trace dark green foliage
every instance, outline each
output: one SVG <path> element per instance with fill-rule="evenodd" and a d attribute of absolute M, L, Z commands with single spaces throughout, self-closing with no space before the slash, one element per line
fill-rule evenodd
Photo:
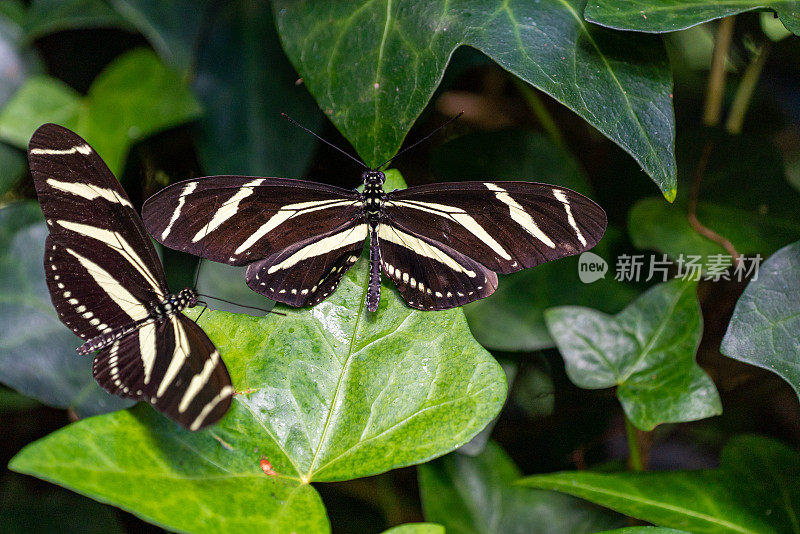
<path fill-rule="evenodd" d="M 4 438 L 0 453 L 10 469 L 0 477 L 0 532 L 138 532 L 142 531 L 403 534 L 482 533 L 580 533 L 649 534 L 798 532 L 800 349 L 800 113 L 800 40 L 792 34 L 778 42 L 767 22 L 800 34 L 799 2 L 659 0 L 456 0 L 450 1 L 282 0 L 7 0 L 0 3 L 0 426 Z M 46 121 L 73 128 L 93 145 L 121 181 L 136 207 L 168 182 L 217 173 L 308 178 L 345 187 L 357 187 L 362 168 L 280 117 L 282 112 L 376 166 L 462 109 L 465 116 L 390 165 L 385 189 L 449 181 L 523 180 L 558 184 L 578 191 L 597 201 L 610 216 L 607 234 L 593 251 L 502 277 L 495 295 L 460 309 L 426 313 L 409 308 L 388 281 L 377 313 L 366 312 L 367 258 L 358 261 L 332 296 L 313 308 L 274 307 L 282 316 L 215 304 L 198 319 L 227 364 L 236 391 L 230 411 L 217 425 L 196 433 L 185 431 L 144 404 L 133 407 L 103 392 L 91 377 L 91 359 L 74 353 L 79 340 L 57 320 L 41 271 L 45 227 L 27 170 L 25 150 L 33 130 Z M 738 14 L 727 61 L 721 121 L 733 110 L 745 119 L 741 135 L 703 124 L 708 78 L 718 18 Z M 203 293 L 269 309 L 274 304 L 246 288 L 241 269 L 205 262 L 197 286 Z M 707 267 L 698 280 L 678 279 L 681 258 L 697 256 L 704 265 L 735 252 L 767 261 L 740 281 L 713 280 Z M 194 282 L 196 261 L 186 255 L 160 249 L 174 291 Z M 639 257 L 644 268 L 635 281 L 619 275 L 623 258 Z M 580 280 L 588 261 L 608 264 L 597 280 Z M 650 260 L 671 259 L 665 278 L 648 272 Z"/>

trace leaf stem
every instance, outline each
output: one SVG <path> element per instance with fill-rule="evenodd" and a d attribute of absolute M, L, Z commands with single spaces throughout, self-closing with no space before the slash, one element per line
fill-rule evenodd
<path fill-rule="evenodd" d="M 707 126 L 713 127 L 719 125 L 724 94 L 726 77 L 726 63 L 732 39 L 735 20 L 735 16 L 730 16 L 721 20 L 718 26 L 712 57 L 707 87 L 703 123 Z"/>
<path fill-rule="evenodd" d="M 744 119 L 750 104 L 751 100 L 767 58 L 770 46 L 770 42 L 765 42 L 759 49 L 747 67 L 738 87 L 725 127 L 729 134 L 737 135 L 741 133 Z"/>
<path fill-rule="evenodd" d="M 710 240 L 722 246 L 728 252 L 735 264 L 739 264 L 742 260 L 742 258 L 731 241 L 702 224 L 697 216 L 697 208 L 699 197 L 700 187 L 713 147 L 713 143 L 710 138 L 705 144 L 699 160 L 695 174 L 688 204 L 688 212 L 687 217 L 692 228 L 698 233 Z"/>
<path fill-rule="evenodd" d="M 525 82 L 515 76 L 511 76 L 518 90 L 521 94 L 528 104 L 531 110 L 553 142 L 561 148 L 567 151 L 567 146 L 563 136 L 555 121 L 535 89 Z"/>
<path fill-rule="evenodd" d="M 644 471 L 644 466 L 641 452 L 641 448 L 638 437 L 638 431 L 626 414 L 624 416 L 626 429 L 626 433 L 629 450 L 629 458 L 628 463 L 631 470 L 638 472 Z"/>

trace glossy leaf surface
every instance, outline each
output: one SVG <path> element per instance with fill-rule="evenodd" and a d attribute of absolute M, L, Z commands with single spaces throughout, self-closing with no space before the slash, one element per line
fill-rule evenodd
<path fill-rule="evenodd" d="M 555 490 L 577 496 L 616 510 L 627 515 L 662 526 L 698 533 L 739 533 L 754 534 L 794 532 L 797 527 L 796 517 L 800 508 L 800 489 L 796 482 L 800 472 L 800 457 L 794 449 L 772 439 L 756 436 L 740 436 L 731 440 L 723 451 L 720 468 L 708 470 L 632 473 L 565 472 L 527 477 L 519 483 L 529 487 Z"/>
<path fill-rule="evenodd" d="M 594 389 L 617 386 L 617 395 L 628 418 L 640 429 L 650 430 L 660 423 L 697 420 L 721 413 L 722 408 L 717 391 L 711 379 L 696 363 L 694 359 L 702 332 L 702 320 L 693 282 L 674 280 L 653 287 L 614 317 L 589 308 L 559 307 L 548 310 L 545 314 L 548 327 L 565 361 L 567 373 L 571 381 L 580 387 Z"/>
<path fill-rule="evenodd" d="M 276 0 L 273 4 L 278 27 L 284 48 L 321 108 L 351 143 L 368 165 L 377 165 L 392 156 L 434 93 L 452 53 L 460 44 L 475 47 L 496 61 L 502 67 L 565 104 L 632 155 L 660 187 L 667 200 L 675 197 L 674 126 L 671 97 L 671 76 L 662 43 L 647 36 L 616 34 L 583 21 L 583 1 L 504 2 L 488 0 L 437 1 L 420 3 L 372 2 L 353 0 L 337 2 Z"/>
<path fill-rule="evenodd" d="M 425 518 L 444 525 L 448 533 L 481 533 L 534 532 L 545 534 L 594 532 L 622 525 L 620 517 L 573 498 L 548 491 L 532 491 L 512 484 L 521 476 L 519 470 L 499 446 L 491 441 L 480 455 L 473 457 L 455 453 L 419 467 L 419 480 Z"/>
<path fill-rule="evenodd" d="M 708 21 L 745 12 L 767 9 L 774 10 L 787 29 L 800 36 L 800 8 L 795 0 L 773 0 L 765 2 L 755 2 L 751 0 L 728 0 L 723 2 L 704 0 L 596 0 L 588 3 L 584 12 L 587 20 L 610 28 L 648 32 L 667 32 L 685 29 Z"/>
<path fill-rule="evenodd" d="M 721 351 L 727 356 L 774 372 L 786 380 L 800 396 L 800 340 L 797 335 L 800 330 L 800 243 L 794 243 L 779 250 L 760 266 L 757 278 L 751 281 L 738 301 L 721 346 Z"/>

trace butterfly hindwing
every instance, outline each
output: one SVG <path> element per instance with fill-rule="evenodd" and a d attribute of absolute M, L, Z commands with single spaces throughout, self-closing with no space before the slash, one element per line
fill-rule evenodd
<path fill-rule="evenodd" d="M 336 187 L 301 180 L 232 176 L 216 176 L 190 180 L 174 184 L 157 193 L 146 202 L 143 208 L 144 225 L 156 240 L 169 247 L 232 265 L 244 265 L 268 257 L 313 237 L 326 235 L 361 215 L 361 206 L 357 192 Z"/>
<path fill-rule="evenodd" d="M 423 236 L 448 246 L 477 261 L 489 269 L 498 273 L 508 273 L 588 250 L 602 237 L 606 224 L 605 212 L 591 200 L 569 189 L 545 184 L 522 182 L 457 182 L 416 187 L 389 193 L 384 209 L 385 217 L 415 234 Z"/>
<path fill-rule="evenodd" d="M 145 400 L 183 426 L 192 430 L 197 430 L 217 421 L 229 408 L 233 392 L 227 372 L 218 352 L 200 327 L 182 314 L 177 314 L 161 322 L 147 324 L 99 352 L 94 361 L 93 374 L 100 385 L 109 392 L 128 398 Z M 196 358 L 196 354 L 209 354 L 205 359 Z"/>
<path fill-rule="evenodd" d="M 415 308 L 425 310 L 435 310 L 456 307 L 492 294 L 497 286 L 497 275 L 473 259 L 443 244 L 419 235 L 415 235 L 406 229 L 387 221 L 379 225 L 378 234 L 382 269 L 385 275 L 394 281 L 399 291 L 408 304 Z"/>
<path fill-rule="evenodd" d="M 246 276 L 248 286 L 271 299 L 294 306 L 313 305 L 327 297 L 335 290 L 344 274 L 359 259 L 367 233 L 367 226 L 363 221 L 356 219 L 329 233 L 306 240 L 249 265 Z"/>

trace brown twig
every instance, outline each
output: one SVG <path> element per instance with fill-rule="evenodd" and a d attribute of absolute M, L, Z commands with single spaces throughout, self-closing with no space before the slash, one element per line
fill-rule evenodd
<path fill-rule="evenodd" d="M 709 139 L 705 144 L 701 155 L 698 164 L 695 174 L 688 206 L 688 219 L 691 225 L 696 232 L 713 241 L 721 245 L 732 257 L 737 266 L 741 263 L 742 259 L 731 241 L 702 224 L 697 217 L 697 206 L 699 197 L 700 187 L 713 147 L 713 142 Z"/>

